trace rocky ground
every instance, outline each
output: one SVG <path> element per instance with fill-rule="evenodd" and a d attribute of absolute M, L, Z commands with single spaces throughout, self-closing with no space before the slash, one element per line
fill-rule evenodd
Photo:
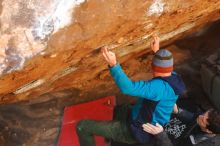
<path fill-rule="evenodd" d="M 62 120 L 63 111 L 64 107 L 70 105 L 88 101 L 108 95 L 116 95 L 118 104 L 123 104 L 129 102 L 133 102 L 135 98 L 122 95 L 114 84 L 110 76 L 106 66 L 106 69 L 91 81 L 85 81 L 85 84 L 89 83 L 88 89 L 85 89 L 85 92 L 74 88 L 52 93 L 45 94 L 37 98 L 27 101 L 13 104 L 1 105 L 0 108 L 0 146 L 55 146 L 57 143 L 59 133 Z M 211 54 L 220 49 L 220 45 L 219 41 L 220 35 L 220 23 L 218 22 L 207 27 L 201 31 L 185 38 L 172 43 L 173 44 L 168 44 L 166 48 L 170 49 L 174 54 L 176 66 L 175 67 L 178 73 L 182 75 L 187 85 L 189 98 L 196 103 L 202 105 L 203 108 L 209 108 L 211 105 L 203 91 L 201 85 L 201 81 L 199 71 L 202 60 Z M 149 79 L 151 76 L 149 64 L 153 54 L 151 53 L 144 54 L 136 58 L 132 58 L 128 61 L 122 64 L 125 71 L 133 80 L 145 79 Z"/>

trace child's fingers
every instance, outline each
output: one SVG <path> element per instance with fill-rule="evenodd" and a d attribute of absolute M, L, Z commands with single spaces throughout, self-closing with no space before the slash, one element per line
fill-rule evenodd
<path fill-rule="evenodd" d="M 107 48 L 103 48 L 103 52 L 105 55 L 106 59 L 108 59 L 109 60 L 111 56 L 111 55 Z"/>
<path fill-rule="evenodd" d="M 161 39 L 157 36 L 155 36 L 155 40 L 158 41 Z"/>
<path fill-rule="evenodd" d="M 106 61 L 107 59 L 107 57 L 105 53 L 103 51 L 102 54 L 104 57 Z"/>
<path fill-rule="evenodd" d="M 104 46 L 101 50 L 104 57 L 107 61 L 109 60 L 109 56 L 108 49 L 105 47 Z"/>

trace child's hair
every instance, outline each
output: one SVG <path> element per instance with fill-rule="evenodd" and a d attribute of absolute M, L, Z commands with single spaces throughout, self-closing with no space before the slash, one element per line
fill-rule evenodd
<path fill-rule="evenodd" d="M 208 123 L 209 123 L 206 128 L 213 132 L 215 134 L 220 134 L 220 113 L 219 111 L 215 109 L 211 109 L 210 111 L 209 109 L 208 116 Z"/>

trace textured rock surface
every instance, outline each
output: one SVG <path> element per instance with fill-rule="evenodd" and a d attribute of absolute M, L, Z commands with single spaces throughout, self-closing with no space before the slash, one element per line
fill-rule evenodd
<path fill-rule="evenodd" d="M 37 98 L 27 101 L 17 103 L 0 105 L 0 146 L 56 146 L 62 120 L 63 112 L 64 107 L 70 105 L 108 95 L 116 95 L 118 104 L 128 103 L 135 99 L 134 97 L 129 97 L 121 94 L 113 82 L 107 71 L 104 71 L 96 78 L 90 81 L 91 86 L 87 88 L 91 89 L 84 96 L 78 88 L 73 88 L 57 92 L 50 93 L 42 95 Z M 177 66 L 175 68 L 177 72 L 181 74 L 188 87 L 190 101 L 195 102 L 200 105 L 205 109 L 209 109 L 210 104 L 202 90 L 200 77 L 199 73 L 201 62 L 203 59 L 217 51 L 220 51 L 220 45 L 219 41 L 220 35 L 220 23 L 216 23 L 218 24 L 208 28 L 201 31 L 182 40 L 179 40 L 166 47 L 174 53 Z M 141 79 L 147 79 L 151 76 L 149 68 L 145 66 L 150 63 L 150 58 L 152 57 L 152 53 L 146 53 L 137 58 L 131 59 L 122 65 L 129 76 L 136 80 Z"/>
<path fill-rule="evenodd" d="M 154 34 L 158 34 L 161 38 L 163 45 L 167 44 L 174 40 L 198 29 L 206 24 L 219 18 L 220 1 L 216 0 L 196 0 L 192 1 L 188 0 L 180 0 L 176 1 L 170 0 L 151 0 L 153 1 L 139 0 L 132 1 L 124 0 L 89 0 L 84 2 L 83 0 L 45 0 L 40 2 L 36 0 L 1 0 L 1 22 L 0 51 L 0 103 L 6 103 L 29 99 L 48 92 L 72 88 L 83 92 L 80 95 L 89 93 L 92 89 L 96 87 L 96 79 L 106 79 L 108 76 L 106 65 L 99 53 L 100 46 L 108 46 L 117 53 L 118 58 L 121 63 L 127 62 L 131 58 L 135 58 L 149 51 L 149 38 Z M 74 99 L 78 101 L 83 99 Z"/>

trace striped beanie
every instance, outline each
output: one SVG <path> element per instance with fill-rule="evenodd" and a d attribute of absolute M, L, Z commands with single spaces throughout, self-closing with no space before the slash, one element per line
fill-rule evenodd
<path fill-rule="evenodd" d="M 173 57 L 171 52 L 165 49 L 161 49 L 156 52 L 154 57 L 153 58 L 152 64 L 152 68 L 154 72 L 164 73 L 168 73 L 173 71 Z"/>

